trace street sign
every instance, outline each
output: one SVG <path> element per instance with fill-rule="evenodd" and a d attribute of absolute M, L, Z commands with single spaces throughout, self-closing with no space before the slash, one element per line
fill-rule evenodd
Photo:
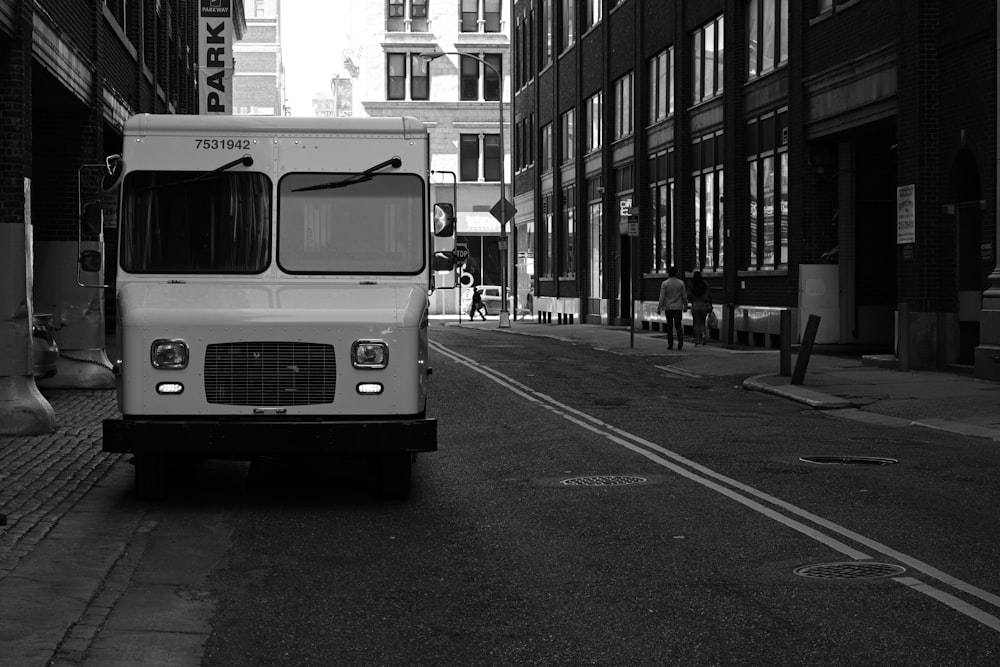
<path fill-rule="evenodd" d="M 512 202 L 502 197 L 490 210 L 490 213 L 503 225 L 514 217 L 516 210 Z M 503 206 L 503 212 L 500 211 Z M 505 214 L 506 218 L 501 216 Z"/>
<path fill-rule="evenodd" d="M 639 223 L 636 221 L 628 221 L 628 237 L 639 237 Z"/>
<path fill-rule="evenodd" d="M 498 249 L 502 251 L 507 251 L 507 243 L 508 239 L 506 235 L 502 235 L 498 237 Z"/>
<path fill-rule="evenodd" d="M 463 263 L 467 261 L 470 255 L 468 245 L 465 243 L 457 243 L 454 252 L 455 256 L 459 263 Z"/>

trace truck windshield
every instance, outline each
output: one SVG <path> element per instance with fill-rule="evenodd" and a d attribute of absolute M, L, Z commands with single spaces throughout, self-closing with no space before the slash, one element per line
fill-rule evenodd
<path fill-rule="evenodd" d="M 271 205 L 271 181 L 266 175 L 252 172 L 224 172 L 207 174 L 201 171 L 183 172 L 136 171 L 128 174 L 123 183 L 123 201 L 120 224 L 122 269 L 135 273 L 198 273 L 253 274 L 262 272 L 269 264 Z"/>
<path fill-rule="evenodd" d="M 426 239 L 424 181 L 416 174 L 374 174 L 361 179 L 344 181 L 345 186 L 309 190 L 310 187 L 351 178 L 351 174 L 310 173 L 287 174 L 279 183 L 278 264 L 287 273 L 415 274 L 424 268 Z"/>

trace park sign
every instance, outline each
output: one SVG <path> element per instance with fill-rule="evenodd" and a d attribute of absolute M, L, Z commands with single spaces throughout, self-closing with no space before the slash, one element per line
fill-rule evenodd
<path fill-rule="evenodd" d="M 234 20 L 232 4 L 233 0 L 199 0 L 200 5 L 198 29 L 199 57 L 198 77 L 199 113 L 203 115 L 208 114 L 232 114 L 232 107 Z"/>

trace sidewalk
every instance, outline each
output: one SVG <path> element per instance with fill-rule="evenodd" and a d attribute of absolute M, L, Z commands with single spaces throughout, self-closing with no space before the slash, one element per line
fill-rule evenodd
<path fill-rule="evenodd" d="M 960 373 L 929 371 L 900 371 L 885 367 L 884 358 L 833 354 L 828 346 L 814 350 L 809 359 L 802 384 L 793 386 L 790 376 L 781 376 L 779 350 L 715 343 L 696 348 L 689 339 L 682 350 L 668 350 L 665 333 L 583 324 L 539 324 L 531 320 L 512 321 L 509 327 L 500 328 L 497 318 L 472 322 L 445 317 L 431 319 L 446 326 L 463 326 L 505 334 L 543 336 L 624 355 L 656 356 L 654 364 L 666 373 L 691 377 L 720 376 L 743 376 L 743 389 L 773 394 L 837 416 L 888 426 L 918 426 L 1000 441 L 1000 384 Z M 798 349 L 792 349 L 792 371 L 798 360 Z"/>

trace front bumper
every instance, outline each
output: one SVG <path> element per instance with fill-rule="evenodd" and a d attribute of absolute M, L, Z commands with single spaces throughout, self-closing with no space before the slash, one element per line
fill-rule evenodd
<path fill-rule="evenodd" d="M 196 454 L 206 457 L 244 459 L 256 456 L 281 456 L 285 455 L 414 453 L 436 451 L 437 420 L 425 418 L 403 418 L 373 421 L 341 421 L 184 419 L 126 417 L 122 419 L 103 420 L 103 450 L 109 452 Z"/>

